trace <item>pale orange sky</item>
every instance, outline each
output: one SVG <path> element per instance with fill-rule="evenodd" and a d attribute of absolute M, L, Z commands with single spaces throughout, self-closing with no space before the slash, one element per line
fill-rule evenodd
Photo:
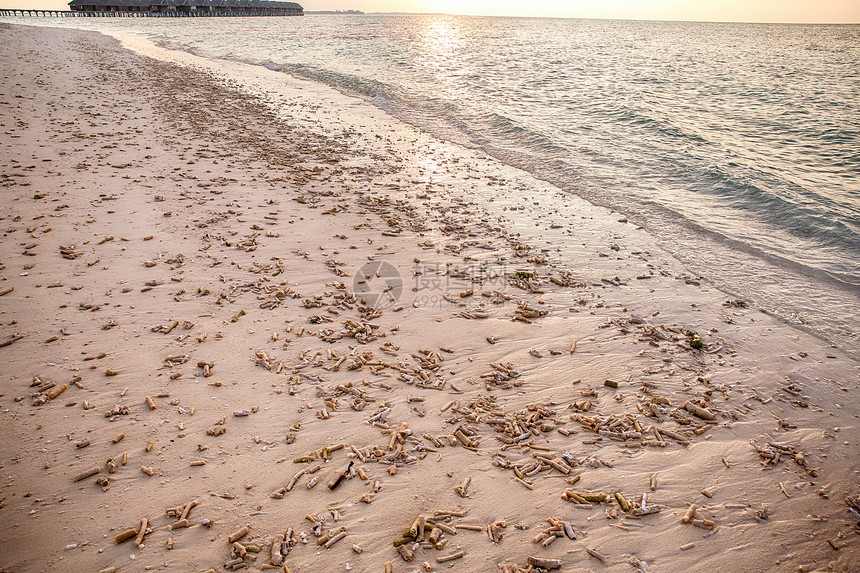
<path fill-rule="evenodd" d="M 306 10 L 358 9 L 366 12 L 391 11 L 402 12 L 483 15 L 637 19 L 772 22 L 847 22 L 860 23 L 860 0 L 527 0 L 298 0 Z M 16 8 L 67 9 L 67 0 L 0 0 L 0 7 Z"/>

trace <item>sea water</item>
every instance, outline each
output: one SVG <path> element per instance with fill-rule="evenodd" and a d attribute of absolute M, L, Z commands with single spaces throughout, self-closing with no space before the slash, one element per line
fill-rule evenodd
<path fill-rule="evenodd" d="M 299 18 L 55 19 L 38 23 L 144 35 L 167 47 L 208 57 L 250 63 L 319 82 L 364 99 L 401 120 L 453 143 L 484 149 L 490 155 L 565 190 L 612 209 L 655 235 L 663 246 L 695 272 L 727 292 L 856 353 L 860 315 L 860 26 L 696 23 L 379 14 L 375 15 L 315 15 Z"/>

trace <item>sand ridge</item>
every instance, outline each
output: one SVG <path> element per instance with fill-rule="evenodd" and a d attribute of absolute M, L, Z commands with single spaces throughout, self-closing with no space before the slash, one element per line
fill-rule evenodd
<path fill-rule="evenodd" d="M 0 566 L 12 571 L 73 570 L 221 570 L 284 563 L 290 571 L 434 570 L 491 571 L 560 566 L 560 570 L 668 570 L 740 567 L 746 570 L 857 570 L 857 518 L 846 501 L 858 497 L 857 362 L 692 277 L 634 225 L 468 150 L 461 150 L 359 109 L 343 110 L 297 92 L 289 102 L 296 119 L 205 70 L 166 64 L 123 50 L 115 41 L 92 33 L 3 26 L 2 169 L 4 204 L 0 250 L 0 357 L 3 367 L 0 413 L 8 429 L 0 440 Z"/>

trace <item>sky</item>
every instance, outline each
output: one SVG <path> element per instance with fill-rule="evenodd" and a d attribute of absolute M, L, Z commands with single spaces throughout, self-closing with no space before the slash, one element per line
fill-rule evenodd
<path fill-rule="evenodd" d="M 597 18 L 667 20 L 782 22 L 819 22 L 860 23 L 860 0 L 527 0 L 296 0 L 307 10 L 334 10 L 355 9 L 367 12 L 399 12 L 510 16 Z M 0 0 L 0 8 L 67 9 L 67 0 Z"/>

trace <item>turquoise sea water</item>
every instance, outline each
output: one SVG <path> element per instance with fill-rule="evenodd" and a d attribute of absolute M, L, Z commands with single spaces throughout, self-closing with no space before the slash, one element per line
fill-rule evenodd
<path fill-rule="evenodd" d="M 324 83 L 365 99 L 398 118 L 445 139 L 483 149 L 499 159 L 618 212 L 654 233 L 667 249 L 713 283 L 796 324 L 802 325 L 850 350 L 860 322 L 860 26 L 727 24 L 389 15 L 315 15 L 302 18 L 160 19 L 64 19 L 51 24 L 107 30 L 120 29 L 147 34 L 165 46 L 206 56 L 255 64 Z"/>

